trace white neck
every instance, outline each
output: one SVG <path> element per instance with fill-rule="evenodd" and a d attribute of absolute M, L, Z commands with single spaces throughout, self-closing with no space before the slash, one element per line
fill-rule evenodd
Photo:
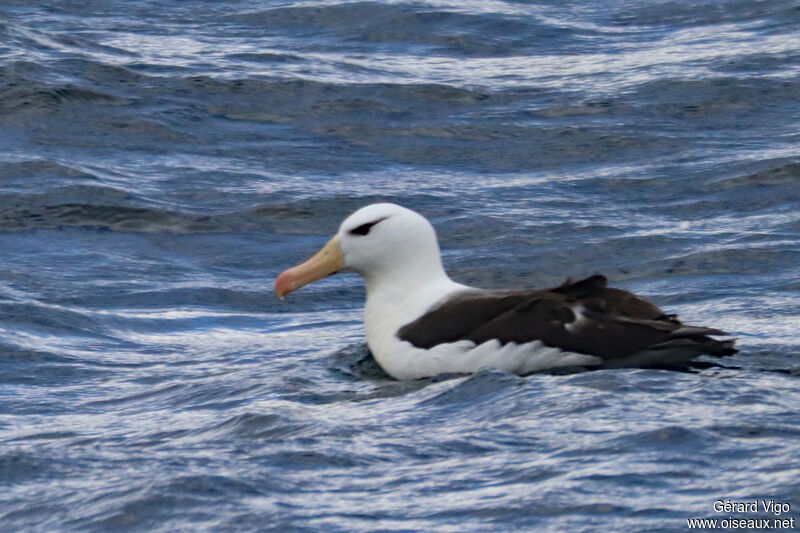
<path fill-rule="evenodd" d="M 413 272 L 413 269 L 405 269 L 394 276 L 366 277 L 367 295 L 364 319 L 368 343 L 374 355 L 381 354 L 385 346 L 391 343 L 397 330 L 422 315 L 438 302 L 454 291 L 461 290 L 468 287 L 450 280 L 439 262 L 436 269 L 429 264 L 427 269 Z"/>

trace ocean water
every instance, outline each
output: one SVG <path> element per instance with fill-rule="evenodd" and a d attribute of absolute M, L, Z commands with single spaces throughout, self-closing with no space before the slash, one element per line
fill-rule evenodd
<path fill-rule="evenodd" d="M 772 500 L 791 506 L 779 518 L 800 517 L 800 6 L 790 0 L 432 1 L 341 2 L 64 1 L 0 1 L 0 531 L 687 531 L 687 518 L 775 518 L 774 513 L 716 513 L 714 501 Z M 544 287 L 596 272 L 694 323 L 725 329 L 738 338 L 739 354 L 694 373 L 628 369 L 518 377 L 495 371 L 409 382 L 394 381 L 381 372 L 367 351 L 361 319 L 364 288 L 355 274 L 329 277 L 279 301 L 271 291 L 276 275 L 322 246 L 348 213 L 374 201 L 392 201 L 423 212 L 438 229 L 446 267 L 456 281 L 483 287 Z"/>

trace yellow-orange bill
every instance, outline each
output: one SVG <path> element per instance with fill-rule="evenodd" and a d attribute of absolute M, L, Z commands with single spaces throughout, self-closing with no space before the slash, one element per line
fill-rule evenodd
<path fill-rule="evenodd" d="M 334 236 L 327 244 L 308 260 L 281 273 L 275 281 L 275 293 L 281 299 L 288 294 L 310 283 L 339 271 L 343 266 L 343 255 L 339 245 L 338 236 Z"/>

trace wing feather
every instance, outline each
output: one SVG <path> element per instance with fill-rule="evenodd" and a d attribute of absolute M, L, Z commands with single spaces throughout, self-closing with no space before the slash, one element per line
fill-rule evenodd
<path fill-rule="evenodd" d="M 733 352 L 730 341 L 715 341 L 705 335 L 725 335 L 721 330 L 683 325 L 672 315 L 667 315 L 652 303 L 627 291 L 606 287 L 605 276 L 593 276 L 574 283 L 568 281 L 556 288 L 547 290 L 503 291 L 469 289 L 453 295 L 416 320 L 398 330 L 398 337 L 418 347 L 427 349 L 439 344 L 467 340 L 480 344 L 494 338 L 505 344 L 511 342 L 520 344 L 538 340 L 547 346 L 567 351 L 599 356 L 605 361 L 629 358 L 634 354 L 649 350 L 655 353 L 667 353 L 661 347 L 695 347 L 695 355 L 702 353 L 725 355 Z"/>

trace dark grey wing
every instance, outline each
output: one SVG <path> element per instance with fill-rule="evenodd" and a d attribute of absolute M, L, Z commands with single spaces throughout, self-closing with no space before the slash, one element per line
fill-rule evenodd
<path fill-rule="evenodd" d="M 540 291 L 497 291 L 465 290 L 450 297 L 416 320 L 402 327 L 397 336 L 421 348 L 430 348 L 441 343 L 470 340 L 478 344 L 495 338 L 502 343 L 514 342 L 520 344 L 538 340 L 548 346 L 568 351 L 600 356 L 603 360 L 623 360 L 641 352 L 656 351 L 654 358 L 669 351 L 693 352 L 692 357 L 704 352 L 722 356 L 732 353 L 731 341 L 716 341 L 706 336 L 725 334 L 715 329 L 685 326 L 645 300 L 625 291 L 605 288 L 605 277 L 595 276 L 578 282 L 565 284 L 555 289 Z"/>
<path fill-rule="evenodd" d="M 569 279 L 560 286 L 549 290 L 581 300 L 599 300 L 604 310 L 615 315 L 648 320 L 660 320 L 680 324 L 675 315 L 668 315 L 656 306 L 644 298 L 627 291 L 607 287 L 607 278 L 602 275 L 596 275 L 573 283 Z"/>
<path fill-rule="evenodd" d="M 526 301 L 528 294 L 521 291 L 497 291 L 468 289 L 452 295 L 442 302 L 414 321 L 400 328 L 397 335 L 401 340 L 405 340 L 418 347 L 428 349 L 439 344 L 454 342 L 467 339 L 472 340 L 473 333 L 486 324 L 504 315 Z"/>

